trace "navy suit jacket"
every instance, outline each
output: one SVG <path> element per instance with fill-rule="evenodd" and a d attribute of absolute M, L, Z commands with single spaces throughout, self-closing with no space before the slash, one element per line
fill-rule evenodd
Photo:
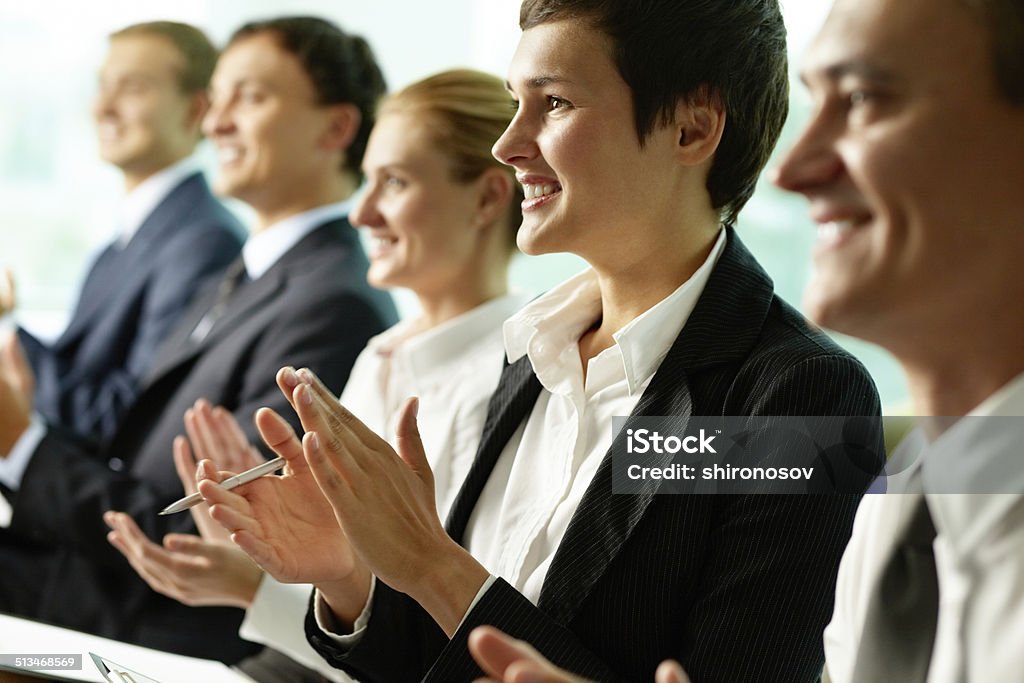
<path fill-rule="evenodd" d="M 276 385 L 275 374 L 284 365 L 312 368 L 335 393 L 341 391 L 356 357 L 370 337 L 392 325 L 397 317 L 389 295 L 366 284 L 367 261 L 355 230 L 343 219 L 321 225 L 297 244 L 261 277 L 240 287 L 206 337 L 199 344 L 190 340 L 191 331 L 216 300 L 219 282 L 202 291 L 161 350 L 141 389 L 109 443 L 97 449 L 52 428 L 37 447 L 13 502 L 13 516 L 7 538 L 0 534 L 0 575 L 36 567 L 38 599 L 27 616 L 160 649 L 235 662 L 253 648 L 237 636 L 242 610 L 227 608 L 190 608 L 152 592 L 105 539 L 104 510 L 127 511 L 151 539 L 159 540 L 167 532 L 196 532 L 188 514 L 159 517 L 157 512 L 183 494 L 172 460 L 172 440 L 183 432 L 182 413 L 201 396 L 232 411 L 252 443 L 260 443 L 252 420 L 256 409 L 271 406 L 298 427 L 297 419 Z M 5 584 L 0 581 L 0 610 L 4 602 Z"/>
<path fill-rule="evenodd" d="M 529 643 L 559 665 L 593 680 L 652 681 L 657 664 L 668 657 L 681 661 L 695 682 L 816 681 L 824 661 L 822 632 L 830 616 L 839 560 L 850 534 L 859 495 L 656 495 L 660 482 L 648 481 L 642 495 L 613 495 L 610 448 L 572 518 L 548 572 L 536 607 L 500 577 L 474 606 L 450 641 L 426 612 L 413 600 L 378 581 L 367 632 L 352 649 L 341 649 L 319 629 L 310 610 L 306 624 L 308 640 L 325 659 L 363 681 L 469 681 L 482 675 L 467 651 L 467 635 L 477 625 L 492 624 Z M 674 416 L 669 433 L 681 433 L 689 416 L 877 416 L 881 412 L 876 390 L 864 367 L 774 295 L 771 280 L 730 229 L 727 246 L 695 308 L 633 411 L 634 416 Z M 490 405 L 477 457 L 452 508 L 446 530 L 459 543 L 496 460 L 517 428 L 529 415 L 541 390 L 527 356 L 506 367 Z M 882 454 L 881 432 L 870 428 L 854 432 L 847 441 L 852 457 L 864 456 L 865 487 Z M 652 458 L 652 467 L 669 464 Z"/>
<path fill-rule="evenodd" d="M 52 345 L 44 345 L 23 329 L 18 332 L 36 375 L 36 409 L 50 422 L 62 424 L 85 435 L 102 439 L 112 435 L 123 412 L 130 406 L 160 346 L 205 279 L 219 274 L 240 253 L 245 231 L 232 214 L 211 194 L 201 173 L 188 176 L 156 207 L 125 247 L 107 246 L 89 270 L 68 327 Z"/>

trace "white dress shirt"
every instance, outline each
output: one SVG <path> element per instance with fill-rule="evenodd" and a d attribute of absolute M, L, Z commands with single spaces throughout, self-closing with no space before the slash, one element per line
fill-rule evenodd
<path fill-rule="evenodd" d="M 991 490 L 991 472 L 1000 472 L 1001 490 L 1024 491 L 1024 375 L 1020 375 L 929 444 L 919 430 L 893 456 L 910 462 L 899 478 L 886 483 L 901 483 L 906 494 L 866 495 L 858 510 L 851 539 L 840 565 L 833 619 L 825 631 L 826 668 L 833 683 L 850 683 L 871 594 L 888 559 L 902 521 L 924 497 L 938 534 L 933 544 L 939 587 L 939 615 L 928 683 L 1021 680 L 1024 663 L 1024 496 L 1010 493 L 980 494 L 936 492 L 954 490 Z"/>
<path fill-rule="evenodd" d="M 579 339 L 602 315 L 600 292 L 596 274 L 589 268 L 530 303 L 504 324 L 505 348 L 511 363 L 527 355 L 543 389 L 527 421 L 512 436 L 498 460 L 469 521 L 464 540 L 467 549 L 491 574 L 469 607 L 470 611 L 499 575 L 536 605 L 546 573 L 571 519 L 613 439 L 612 417 L 629 415 L 690 316 L 725 246 L 726 236 L 723 230 L 703 265 L 675 291 L 614 334 L 615 344 L 588 361 L 585 383 L 579 353 Z M 372 617 L 370 601 L 349 635 L 331 633 L 336 627 L 322 598 L 315 602 L 315 613 L 320 628 L 344 646 L 351 646 L 360 638 L 363 625 Z"/>
<path fill-rule="evenodd" d="M 400 406 L 410 396 L 420 397 L 418 424 L 425 451 L 434 474 L 438 512 L 443 521 L 472 462 L 482 431 L 490 397 L 498 383 L 503 363 L 502 323 L 527 301 L 523 295 L 509 295 L 491 301 L 424 332 L 420 320 L 404 321 L 371 339 L 357 359 L 340 401 L 376 433 L 392 440 Z M 264 575 L 239 632 L 245 639 L 268 645 L 337 682 L 350 680 L 344 673 L 331 667 L 311 648 L 305 638 L 304 621 L 311 589 L 309 585 L 282 584 Z"/>
<path fill-rule="evenodd" d="M 198 160 L 195 156 L 189 156 L 150 176 L 123 197 L 118 210 L 117 232 L 114 242 L 122 249 L 126 246 L 161 202 L 168 197 L 173 190 L 187 178 L 201 170 Z"/>

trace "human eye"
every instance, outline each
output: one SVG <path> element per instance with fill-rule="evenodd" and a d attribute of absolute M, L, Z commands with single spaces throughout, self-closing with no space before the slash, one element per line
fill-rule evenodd
<path fill-rule="evenodd" d="M 572 105 L 569 101 L 561 97 L 554 95 L 547 95 L 547 103 L 548 111 L 556 111 L 570 109 Z"/>
<path fill-rule="evenodd" d="M 265 94 L 261 89 L 254 87 L 248 86 L 241 89 L 238 94 L 239 101 L 245 104 L 259 104 L 263 102 L 265 98 Z"/>
<path fill-rule="evenodd" d="M 406 180 L 394 174 L 386 174 L 383 178 L 382 183 L 387 189 L 394 190 L 399 190 L 405 188 L 408 184 Z"/>

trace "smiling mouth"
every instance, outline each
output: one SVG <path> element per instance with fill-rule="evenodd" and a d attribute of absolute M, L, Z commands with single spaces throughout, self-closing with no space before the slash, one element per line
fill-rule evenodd
<path fill-rule="evenodd" d="M 242 150 L 236 147 L 221 147 L 217 149 L 217 156 L 218 162 L 222 165 L 229 165 L 239 160 L 242 155 Z"/>
<path fill-rule="evenodd" d="M 536 208 L 550 201 L 562 193 L 562 188 L 560 184 L 556 182 L 549 183 L 523 183 L 524 199 L 522 203 L 522 210 L 527 211 Z"/>
<path fill-rule="evenodd" d="M 380 256 L 390 251 L 398 242 L 397 238 L 385 236 L 372 236 L 369 240 L 369 257 L 372 258 Z"/>
<path fill-rule="evenodd" d="M 869 220 L 864 218 L 856 219 L 834 220 L 819 223 L 817 227 L 816 251 L 825 250 L 839 246 L 852 236 L 855 232 L 868 224 Z"/>
<path fill-rule="evenodd" d="M 557 183 L 552 183 L 548 184 L 524 184 L 523 186 L 525 199 L 528 200 L 538 199 L 555 194 L 561 191 L 561 186 Z"/>

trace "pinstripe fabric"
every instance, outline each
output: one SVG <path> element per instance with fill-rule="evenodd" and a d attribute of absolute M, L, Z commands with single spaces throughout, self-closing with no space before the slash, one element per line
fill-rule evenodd
<path fill-rule="evenodd" d="M 405 596 L 378 585 L 370 626 L 359 645 L 342 653 L 308 620 L 309 641 L 333 664 L 349 670 L 362 680 L 471 680 L 480 673 L 467 654 L 466 638 L 474 626 L 488 622 L 528 641 L 561 666 L 598 680 L 651 681 L 658 662 L 670 656 L 682 661 L 695 682 L 816 681 L 824 661 L 821 634 L 829 618 L 839 560 L 850 533 L 858 496 L 657 496 L 653 486 L 641 495 L 612 496 L 610 456 L 606 456 L 572 519 L 547 575 L 537 607 L 499 579 L 477 604 L 449 643 L 427 614 Z M 728 245 L 694 311 L 636 407 L 633 415 L 672 415 L 683 425 L 690 415 L 879 415 L 878 395 L 864 368 L 772 294 L 771 281 L 730 229 Z M 476 462 L 449 518 L 448 528 L 459 539 L 492 466 L 515 428 L 528 416 L 539 390 L 527 362 L 508 366 L 492 403 Z M 849 447 L 881 454 L 881 434 L 863 433 Z"/>

